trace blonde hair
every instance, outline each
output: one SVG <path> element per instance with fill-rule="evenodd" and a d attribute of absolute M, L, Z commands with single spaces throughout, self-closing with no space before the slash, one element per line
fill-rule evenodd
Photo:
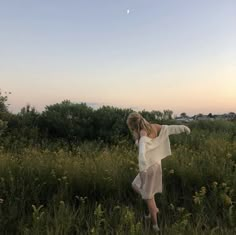
<path fill-rule="evenodd" d="M 140 132 L 141 130 L 145 130 L 149 136 L 153 129 L 151 123 L 150 123 L 140 114 L 136 112 L 133 112 L 128 115 L 126 123 L 127 123 L 128 127 L 130 130 L 135 140 L 140 138 Z"/>

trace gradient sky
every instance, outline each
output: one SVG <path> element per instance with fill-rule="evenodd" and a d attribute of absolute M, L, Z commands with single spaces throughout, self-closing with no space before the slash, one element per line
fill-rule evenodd
<path fill-rule="evenodd" d="M 155 110 L 172 109 L 176 115 L 184 111 L 188 114 L 236 112 L 236 0 L 230 0 L 92 0 L 39 0 L 9 0 L 0 2 L 0 90 L 13 92 L 9 97 L 10 111 L 17 112 L 28 103 L 35 106 L 38 111 L 42 111 L 45 106 L 68 99 L 74 102 L 85 102 L 99 106 L 103 104 L 112 105 L 117 107 Z"/>

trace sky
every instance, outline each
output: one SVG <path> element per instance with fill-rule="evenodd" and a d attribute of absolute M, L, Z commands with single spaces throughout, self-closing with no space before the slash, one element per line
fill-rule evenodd
<path fill-rule="evenodd" d="M 170 109 L 177 115 L 183 112 L 192 115 L 200 113 L 219 113 L 236 112 L 236 0 L 230 0 L 83 0 L 42 0 L 38 1 L 26 0 L 0 0 L 0 90 L 13 92 L 9 96 L 9 110 L 13 112 L 19 112 L 21 108 L 28 104 L 32 105 L 40 112 L 44 110 L 45 106 L 61 102 L 66 99 L 78 103 L 84 102 L 94 107 L 106 105 L 137 110 L 159 110 Z"/>

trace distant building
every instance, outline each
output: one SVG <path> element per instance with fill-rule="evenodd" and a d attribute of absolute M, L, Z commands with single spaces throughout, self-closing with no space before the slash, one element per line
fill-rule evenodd
<path fill-rule="evenodd" d="M 236 113 L 232 112 L 231 112 L 227 114 L 215 115 L 214 114 L 214 118 L 217 120 L 236 120 Z"/>
<path fill-rule="evenodd" d="M 215 120 L 224 120 L 224 115 L 214 115 Z"/>
<path fill-rule="evenodd" d="M 179 117 L 175 117 L 175 120 L 179 122 L 186 122 L 184 123 L 190 122 L 194 120 L 236 120 L 236 113 L 232 112 L 231 112 L 227 114 L 217 114 L 213 115 L 212 113 L 207 114 L 209 115 L 198 114 L 191 117 L 189 117 L 186 115 L 183 116 L 183 115 Z"/>
<path fill-rule="evenodd" d="M 195 118 L 195 120 L 213 120 L 215 119 L 207 115 L 198 114 L 200 115 L 196 115 Z"/>
<path fill-rule="evenodd" d="M 185 122 L 185 123 L 193 121 L 194 119 L 190 117 L 186 116 L 187 117 L 176 117 L 175 120 L 179 122 Z"/>

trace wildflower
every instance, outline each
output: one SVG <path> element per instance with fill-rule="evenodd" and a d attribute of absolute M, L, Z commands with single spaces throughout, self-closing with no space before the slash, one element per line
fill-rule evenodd
<path fill-rule="evenodd" d="M 232 154 L 231 153 L 227 153 L 226 157 L 229 158 L 233 157 L 232 156 Z"/>
<path fill-rule="evenodd" d="M 54 177 L 56 177 L 55 170 L 53 168 L 51 171 L 51 175 Z"/>
<path fill-rule="evenodd" d="M 201 202 L 199 197 L 197 196 L 193 196 L 193 199 L 194 203 L 200 205 Z"/>
<path fill-rule="evenodd" d="M 170 207 L 170 209 L 173 210 L 176 208 L 174 206 L 171 202 Z"/>
<path fill-rule="evenodd" d="M 4 199 L 0 198 L 0 203 L 1 205 L 4 201 Z"/>
<path fill-rule="evenodd" d="M 183 207 L 177 207 L 177 209 L 181 214 L 183 212 L 185 208 Z"/>
<path fill-rule="evenodd" d="M 201 187 L 200 194 L 202 196 L 206 194 L 206 187 L 202 186 L 204 187 Z"/>
<path fill-rule="evenodd" d="M 67 176 L 63 176 L 62 179 L 65 180 L 67 179 Z"/>
<path fill-rule="evenodd" d="M 215 181 L 212 183 L 213 187 L 217 187 L 218 183 Z"/>
<path fill-rule="evenodd" d="M 227 184 L 223 182 L 221 185 L 223 188 L 227 186 Z"/>
<path fill-rule="evenodd" d="M 232 204 L 232 200 L 231 199 L 227 194 L 222 194 L 221 197 L 225 206 L 228 206 Z"/>

